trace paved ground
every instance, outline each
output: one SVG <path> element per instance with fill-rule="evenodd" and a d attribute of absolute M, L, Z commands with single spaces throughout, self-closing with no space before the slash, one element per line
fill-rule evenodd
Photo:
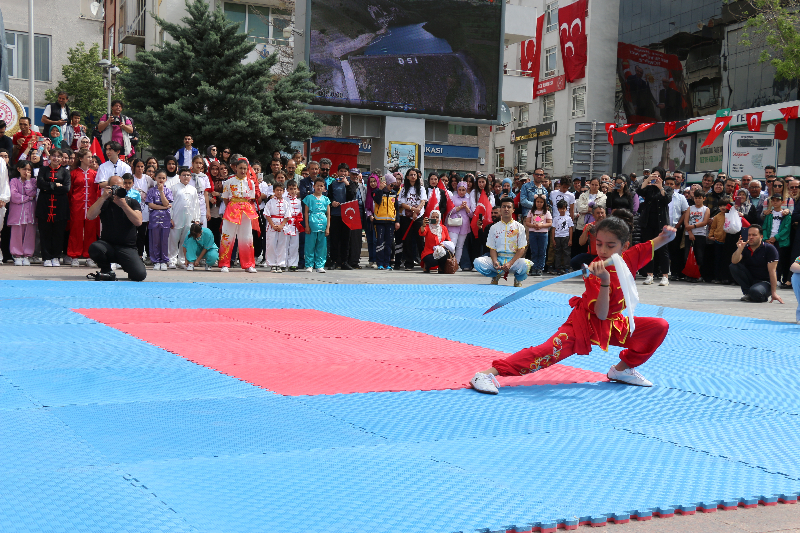
<path fill-rule="evenodd" d="M 183 270 L 153 271 L 148 267 L 147 282 L 244 283 L 248 282 L 271 283 L 385 284 L 393 285 L 410 284 L 488 284 L 488 280 L 475 272 L 459 272 L 453 275 L 424 274 L 418 269 L 410 272 L 402 271 L 381 271 L 367 268 L 351 271 L 332 270 L 324 274 L 302 272 L 275 274 L 260 268 L 258 274 L 249 274 L 239 269 L 233 269 L 227 274 L 222 274 L 218 270 L 209 272 L 202 270 L 188 272 Z M 708 284 L 692 284 L 684 282 L 674 282 L 668 287 L 641 285 L 642 278 L 637 278 L 641 303 L 698 311 L 794 323 L 797 304 L 793 291 L 781 290 L 779 294 L 786 304 L 759 304 L 740 302 L 741 292 L 737 287 Z M 92 269 L 64 266 L 57 268 L 46 268 L 36 265 L 29 267 L 15 267 L 4 263 L 0 268 L 0 279 L 17 280 L 83 280 Z M 578 278 L 549 286 L 544 290 L 568 294 L 582 294 L 583 283 Z M 551 277 L 545 276 L 540 278 L 529 277 L 523 284 L 523 288 Z M 512 285 L 511 281 L 501 281 L 501 284 Z"/>

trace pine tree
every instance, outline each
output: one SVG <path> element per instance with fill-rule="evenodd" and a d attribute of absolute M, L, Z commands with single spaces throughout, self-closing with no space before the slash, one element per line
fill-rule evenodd
<path fill-rule="evenodd" d="M 319 130 L 323 124 L 312 114 L 304 110 L 304 105 L 311 101 L 315 87 L 307 67 L 301 63 L 288 75 L 279 79 L 269 72 L 278 59 L 278 53 L 246 64 L 242 62 L 256 46 L 247 40 L 247 35 L 238 32 L 239 24 L 229 21 L 220 8 L 211 11 L 206 0 L 186 0 L 187 16 L 182 19 L 182 25 L 170 23 L 152 14 L 160 27 L 173 38 L 174 42 L 166 42 L 158 50 L 138 52 L 137 61 L 131 62 L 128 73 L 120 77 L 128 102 L 126 113 L 149 130 L 152 151 L 159 157 L 175 152 L 182 145 L 183 135 L 192 134 L 195 146 L 202 151 L 207 145 L 230 146 L 233 152 L 265 158 L 274 150 L 287 148 L 290 140 L 308 138 Z"/>

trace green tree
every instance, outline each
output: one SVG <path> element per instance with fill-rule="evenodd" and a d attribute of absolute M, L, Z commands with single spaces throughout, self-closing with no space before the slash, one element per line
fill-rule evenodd
<path fill-rule="evenodd" d="M 104 85 L 104 71 L 96 64 L 101 58 L 100 44 L 95 43 L 87 50 L 84 42 L 79 42 L 74 48 L 70 48 L 68 52 L 68 62 L 62 66 L 62 73 L 63 79 L 59 81 L 55 89 L 48 90 L 45 95 L 48 102 L 55 102 L 59 91 L 65 91 L 69 97 L 69 105 L 72 111 L 76 111 L 81 114 L 82 120 L 90 133 L 102 115 L 107 112 L 107 90 Z M 121 87 L 115 83 L 112 87 L 112 99 L 119 99 L 125 101 L 124 95 Z M 128 62 L 123 58 L 114 58 L 115 65 L 125 72 L 128 68 Z"/>
<path fill-rule="evenodd" d="M 739 44 L 746 46 L 753 46 L 752 37 L 763 40 L 764 48 L 760 51 L 759 62 L 769 62 L 776 70 L 776 80 L 795 80 L 800 78 L 800 22 L 800 0 L 750 0 L 743 2 L 731 2 L 728 8 L 742 19 L 746 19 L 745 28 Z"/>
<path fill-rule="evenodd" d="M 285 77 L 279 78 L 269 72 L 278 59 L 277 53 L 246 64 L 242 62 L 255 47 L 244 34 L 238 32 L 239 25 L 227 19 L 219 6 L 212 12 L 205 0 L 186 0 L 187 16 L 182 19 L 182 25 L 170 23 L 153 14 L 154 19 L 174 40 L 153 51 L 141 51 L 127 73 L 120 77 L 130 104 L 127 110 L 137 123 L 149 126 L 152 150 L 159 158 L 180 148 L 184 134 L 193 134 L 195 147 L 201 148 L 211 144 L 226 145 L 245 155 L 265 157 L 274 149 L 286 149 L 292 139 L 307 139 L 323 126 L 315 115 L 304 110 L 304 106 L 311 101 L 315 87 L 311 81 L 309 69 L 302 63 Z"/>

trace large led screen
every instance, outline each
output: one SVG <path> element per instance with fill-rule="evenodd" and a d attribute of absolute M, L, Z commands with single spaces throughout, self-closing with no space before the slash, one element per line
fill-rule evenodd
<path fill-rule="evenodd" d="M 318 90 L 312 105 L 381 112 L 397 112 L 480 120 L 496 120 L 498 112 L 503 38 L 502 31 L 503 0 L 310 0 L 310 27 L 307 56 Z"/>

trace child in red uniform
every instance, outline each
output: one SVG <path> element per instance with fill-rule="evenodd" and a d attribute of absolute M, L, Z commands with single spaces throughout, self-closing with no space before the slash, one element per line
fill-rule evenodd
<path fill-rule="evenodd" d="M 493 361 L 491 368 L 477 373 L 469 383 L 479 392 L 497 394 L 499 386 L 495 375 L 511 376 L 524 375 L 550 366 L 574 354 L 587 355 L 594 343 L 607 351 L 609 345 L 624 347 L 618 364 L 611 367 L 607 375 L 610 380 L 640 386 L 653 386 L 635 368 L 648 360 L 663 341 L 668 331 L 668 323 L 661 318 L 639 317 L 635 318 L 635 335 L 630 335 L 629 320 L 622 312 L 627 308 L 615 267 L 603 265 L 612 255 L 619 253 L 631 272 L 636 272 L 651 261 L 655 250 L 665 245 L 675 237 L 676 229 L 666 225 L 658 237 L 630 248 L 630 228 L 623 220 L 610 216 L 599 223 L 596 230 L 596 246 L 598 257 L 588 266 L 592 275 L 584 279 L 586 290 L 581 297 L 574 297 L 568 302 L 573 309 L 568 319 L 550 339 L 541 345 L 521 350 L 507 358 Z"/>

